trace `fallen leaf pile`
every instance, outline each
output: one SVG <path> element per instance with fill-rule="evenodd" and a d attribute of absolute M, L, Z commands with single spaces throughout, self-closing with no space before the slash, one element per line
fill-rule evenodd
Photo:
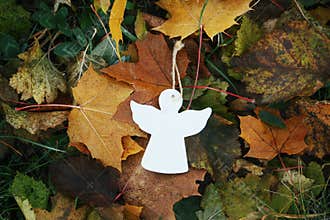
<path fill-rule="evenodd" d="M 204 0 L 169 0 L 147 1 L 107 0 L 79 1 L 62 0 L 48 1 L 9 1 L 0 1 L 0 45 L 0 82 L 0 219 L 51 220 L 55 219 L 94 220 L 155 220 L 212 220 L 327 219 L 330 209 L 329 166 L 330 142 L 329 25 L 325 1 L 298 1 Z M 145 170 L 140 164 L 151 136 L 143 132 L 133 121 L 130 105 L 131 101 L 159 108 L 158 99 L 162 91 L 173 87 L 182 90 L 183 105 L 179 112 L 191 109 L 197 111 L 208 107 L 212 107 L 212 114 L 201 132 L 184 140 L 188 159 L 189 171 L 181 174 L 162 174 Z M 179 79 L 172 83 L 172 70 L 179 72 Z M 178 41 L 185 46 L 175 54 Z M 13 29 L 22 25 L 27 27 Z"/>

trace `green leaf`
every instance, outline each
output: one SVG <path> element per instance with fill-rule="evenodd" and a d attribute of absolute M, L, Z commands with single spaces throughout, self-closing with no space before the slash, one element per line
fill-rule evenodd
<path fill-rule="evenodd" d="M 82 48 L 78 43 L 74 42 L 65 42 L 60 44 L 54 49 L 54 53 L 60 57 L 71 58 L 77 55 L 82 49 Z"/>
<path fill-rule="evenodd" d="M 286 126 L 283 120 L 274 114 L 273 114 L 270 112 L 265 110 L 261 110 L 258 115 L 258 116 L 261 120 L 262 121 L 267 124 L 271 126 L 281 128 L 285 128 Z"/>
<path fill-rule="evenodd" d="M 202 196 L 191 196 L 187 198 L 184 198 L 181 200 L 175 203 L 173 207 L 173 210 L 175 214 L 176 220 L 197 220 L 197 217 L 195 213 L 197 211 L 200 209 L 201 197 Z"/>
<path fill-rule="evenodd" d="M 308 164 L 304 171 L 304 175 L 309 178 L 314 180 L 314 183 L 311 190 L 313 192 L 314 196 L 318 196 L 325 187 L 325 179 L 322 170 L 321 166 L 317 163 L 313 161 Z"/>
<path fill-rule="evenodd" d="M 76 38 L 79 45 L 83 47 L 87 45 L 87 40 L 84 34 L 80 28 L 74 28 L 73 31 L 73 33 L 75 37 Z"/>
<path fill-rule="evenodd" d="M 19 45 L 15 39 L 11 36 L 7 34 L 3 33 L 0 32 L 0 46 L 1 44 L 0 51 L 0 58 L 5 59 L 13 58 L 20 52 L 20 48 Z"/>
<path fill-rule="evenodd" d="M 17 173 L 11 186 L 10 187 L 10 192 L 15 196 L 20 197 L 23 201 L 27 198 L 29 202 L 33 208 L 41 208 L 45 209 L 47 206 L 49 195 L 50 193 L 48 189 L 44 184 L 43 182 L 34 180 L 33 178 L 28 176 L 21 173 Z"/>
<path fill-rule="evenodd" d="M 97 56 L 102 58 L 110 65 L 111 65 L 118 61 L 115 48 L 115 42 L 111 39 L 107 40 L 108 39 L 105 39 L 101 42 L 92 50 L 91 55 L 93 56 Z M 110 44 L 111 41 L 112 44 Z M 110 42 L 108 41 L 110 40 Z"/>
<path fill-rule="evenodd" d="M 197 211 L 196 214 L 199 220 L 225 220 L 226 218 L 223 212 L 223 206 L 219 192 L 216 187 L 212 184 L 210 184 L 206 189 L 201 202 L 201 207 L 203 208 L 203 212 L 202 210 Z"/>

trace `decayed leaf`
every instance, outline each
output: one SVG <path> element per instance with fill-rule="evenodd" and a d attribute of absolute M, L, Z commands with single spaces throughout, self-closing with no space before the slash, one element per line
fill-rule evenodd
<path fill-rule="evenodd" d="M 146 104 L 150 104 L 154 103 L 156 97 L 165 89 L 171 88 L 172 82 L 171 77 L 172 53 L 162 35 L 154 35 L 149 33 L 143 41 L 137 41 L 136 45 L 138 49 L 139 61 L 136 63 L 120 63 L 107 67 L 101 71 L 115 78 L 119 81 L 123 81 L 133 85 L 135 91 L 125 102 L 121 103 L 114 117 L 114 119 L 126 122 L 132 123 L 131 110 L 130 112 L 129 101 L 132 99 L 140 103 Z M 178 52 L 177 60 L 178 67 L 182 78 L 184 75 L 189 61 L 185 52 L 182 50 Z"/>
<path fill-rule="evenodd" d="M 89 210 L 88 206 L 84 206 L 77 208 L 75 206 L 75 202 L 71 199 L 62 195 L 63 194 L 56 194 L 52 199 L 52 208 L 50 212 L 46 210 L 40 209 L 35 209 L 36 219 L 39 220 L 52 220 L 56 219 L 69 220 L 85 220 L 87 216 Z"/>
<path fill-rule="evenodd" d="M 238 16 L 250 10 L 249 6 L 250 0 L 215 0 L 203 1 L 199 1 L 189 0 L 191 1 L 174 0 L 170 1 L 166 0 L 160 0 L 157 4 L 169 12 L 172 17 L 159 27 L 154 28 L 154 30 L 158 30 L 171 37 L 178 37 L 185 38 L 199 29 L 202 24 L 207 35 L 212 39 L 217 34 L 223 31 L 236 23 L 234 19 Z M 201 12 L 204 4 L 206 2 L 205 10 L 200 23 Z"/>
<path fill-rule="evenodd" d="M 96 10 L 100 9 L 106 14 L 111 4 L 110 0 L 94 0 L 94 2 L 93 3 Z"/>
<path fill-rule="evenodd" d="M 64 93 L 67 88 L 66 83 L 63 77 L 61 72 L 58 71 L 48 59 L 41 49 L 37 40 L 32 47 L 28 51 L 18 55 L 20 59 L 24 60 L 24 64 L 19 68 L 17 73 L 10 78 L 10 85 L 17 90 L 18 93 L 22 93 L 21 99 L 26 100 L 33 97 L 38 104 L 45 102 L 49 103 L 55 100 L 58 94 L 58 90 Z"/>
<path fill-rule="evenodd" d="M 172 209 L 174 203 L 187 196 L 192 195 L 198 195 L 198 186 L 195 181 L 198 180 L 202 180 L 205 173 L 205 171 L 191 169 L 188 173 L 177 175 L 167 175 L 150 172 L 142 168 L 140 164 L 142 156 L 142 153 L 132 156 L 123 162 L 123 174 L 120 183 L 124 187 L 127 183 L 127 190 L 124 195 L 124 199 L 130 204 L 136 205 L 144 207 L 142 213 L 142 218 L 147 219 L 175 219 Z"/>
<path fill-rule="evenodd" d="M 202 168 L 206 169 L 214 176 L 216 180 L 225 180 L 228 176 L 235 159 L 241 157 L 241 151 L 240 144 L 238 140 L 239 136 L 239 132 L 237 128 L 231 125 L 227 125 L 222 122 L 222 118 L 218 116 L 212 116 L 209 120 L 206 126 L 200 134 L 190 137 L 186 138 L 186 143 L 188 156 L 190 165 L 197 168 Z"/>
<path fill-rule="evenodd" d="M 40 112 L 20 112 L 15 110 L 8 105 L 3 103 L 2 106 L 6 116 L 6 121 L 10 124 L 16 129 L 22 128 L 28 131 L 29 133 L 34 134 L 41 130 L 46 130 L 50 128 L 54 128 L 59 125 L 60 125 L 65 121 L 66 121 L 69 114 L 67 111 Z"/>
<path fill-rule="evenodd" d="M 303 117 L 299 116 L 293 117 L 285 121 L 286 128 L 282 129 L 268 126 L 260 121 L 260 120 L 251 116 L 245 116 L 240 118 L 241 137 L 249 144 L 250 148 L 249 152 L 244 156 L 249 157 L 253 157 L 261 159 L 271 160 L 279 154 L 282 153 L 286 153 L 290 155 L 299 153 L 306 149 L 307 145 L 305 144 L 304 139 L 307 133 L 307 129 L 303 122 Z"/>
<path fill-rule="evenodd" d="M 77 87 L 73 88 L 73 94 L 76 101 L 80 106 L 80 109 L 75 109 L 70 112 L 69 119 L 68 133 L 71 142 L 82 142 L 87 146 L 93 157 L 101 160 L 104 165 L 114 167 L 121 171 L 121 159 L 123 152 L 122 137 L 129 136 L 145 136 L 134 124 L 122 122 L 114 119 L 113 117 L 117 110 L 118 106 L 129 97 L 133 90 L 130 86 L 124 83 L 115 81 L 107 76 L 96 73 L 90 66 L 78 83 Z"/>
<path fill-rule="evenodd" d="M 308 145 L 308 154 L 313 155 L 317 157 L 322 159 L 326 155 L 330 155 L 330 105 L 328 101 L 317 101 L 304 98 L 300 98 L 302 99 L 294 100 L 290 107 L 287 111 L 287 114 L 291 116 L 298 114 L 303 114 L 305 117 L 304 121 L 308 129 L 308 132 L 306 136 L 306 142 Z"/>
<path fill-rule="evenodd" d="M 120 59 L 119 43 L 122 39 L 121 23 L 123 20 L 125 9 L 126 4 L 127 0 L 115 0 L 111 10 L 110 18 L 109 21 L 109 25 L 112 36 L 116 43 L 116 52 L 119 59 Z"/>
<path fill-rule="evenodd" d="M 267 34 L 253 46 L 240 58 L 234 57 L 231 63 L 234 67 L 234 71 L 243 73 L 243 81 L 246 85 L 246 90 L 251 93 L 258 94 L 262 97 L 258 100 L 262 103 L 278 102 L 276 101 L 288 100 L 296 96 L 310 96 L 323 85 L 324 80 L 328 79 L 330 75 L 328 70 L 329 64 L 328 54 L 330 53 L 330 40 L 325 33 L 315 29 L 306 21 L 299 19 L 299 12 L 289 11 L 290 14 L 284 13 L 282 18 L 278 22 L 275 30 Z"/>
<path fill-rule="evenodd" d="M 50 170 L 51 178 L 57 190 L 62 193 L 71 195 L 73 197 L 77 197 L 86 203 L 95 206 L 107 206 L 111 205 L 114 199 L 119 192 L 118 182 L 120 173 L 115 169 L 111 167 L 105 167 L 100 163 L 94 160 L 89 159 L 86 157 L 70 157 L 51 165 Z"/>

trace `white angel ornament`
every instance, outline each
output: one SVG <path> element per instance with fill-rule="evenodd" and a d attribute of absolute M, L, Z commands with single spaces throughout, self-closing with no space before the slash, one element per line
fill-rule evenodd
<path fill-rule="evenodd" d="M 186 150 L 184 138 L 190 136 L 197 134 L 204 128 L 213 110 L 209 107 L 202 110 L 187 110 L 180 113 L 178 111 L 182 106 L 183 100 L 181 94 L 177 91 L 173 89 L 166 89 L 160 94 L 159 101 L 160 110 L 152 106 L 139 104 L 133 101 L 130 104 L 132 112 L 133 120 L 144 132 L 151 134 L 151 136 L 141 163 L 143 168 L 150 171 L 167 174 L 176 174 L 183 173 L 188 171 L 188 166 Z"/>

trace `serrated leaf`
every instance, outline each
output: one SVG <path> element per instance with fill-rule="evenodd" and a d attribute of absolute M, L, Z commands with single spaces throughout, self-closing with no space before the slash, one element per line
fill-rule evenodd
<path fill-rule="evenodd" d="M 64 42 L 60 44 L 54 49 L 54 53 L 59 56 L 61 57 L 70 58 L 74 57 L 81 51 L 82 47 L 78 43 L 74 42 Z"/>
<path fill-rule="evenodd" d="M 10 85 L 17 90 L 18 93 L 22 93 L 21 99 L 26 100 L 33 97 L 38 104 L 45 102 L 49 103 L 54 101 L 58 94 L 58 90 L 64 93 L 67 89 L 66 82 L 60 71 L 56 69 L 52 63 L 48 59 L 41 49 L 38 42 L 36 41 L 33 46 L 19 56 L 25 63 L 19 68 L 17 73 L 12 76 L 10 80 Z"/>
<path fill-rule="evenodd" d="M 48 199 L 50 193 L 48 189 L 44 184 L 43 182 L 39 181 L 37 181 L 31 177 L 28 176 L 21 173 L 17 173 L 11 186 L 10 187 L 10 191 L 13 195 L 18 197 L 22 199 L 23 201 L 27 198 L 29 202 L 33 208 L 45 208 L 47 207 Z"/>
<path fill-rule="evenodd" d="M 210 184 L 206 189 L 204 194 L 202 198 L 201 204 L 202 210 L 197 211 L 196 214 L 199 220 L 211 220 L 209 219 L 216 220 L 226 220 L 226 218 L 223 211 L 223 207 L 222 200 L 219 193 L 218 189 L 216 188 L 214 184 Z"/>

